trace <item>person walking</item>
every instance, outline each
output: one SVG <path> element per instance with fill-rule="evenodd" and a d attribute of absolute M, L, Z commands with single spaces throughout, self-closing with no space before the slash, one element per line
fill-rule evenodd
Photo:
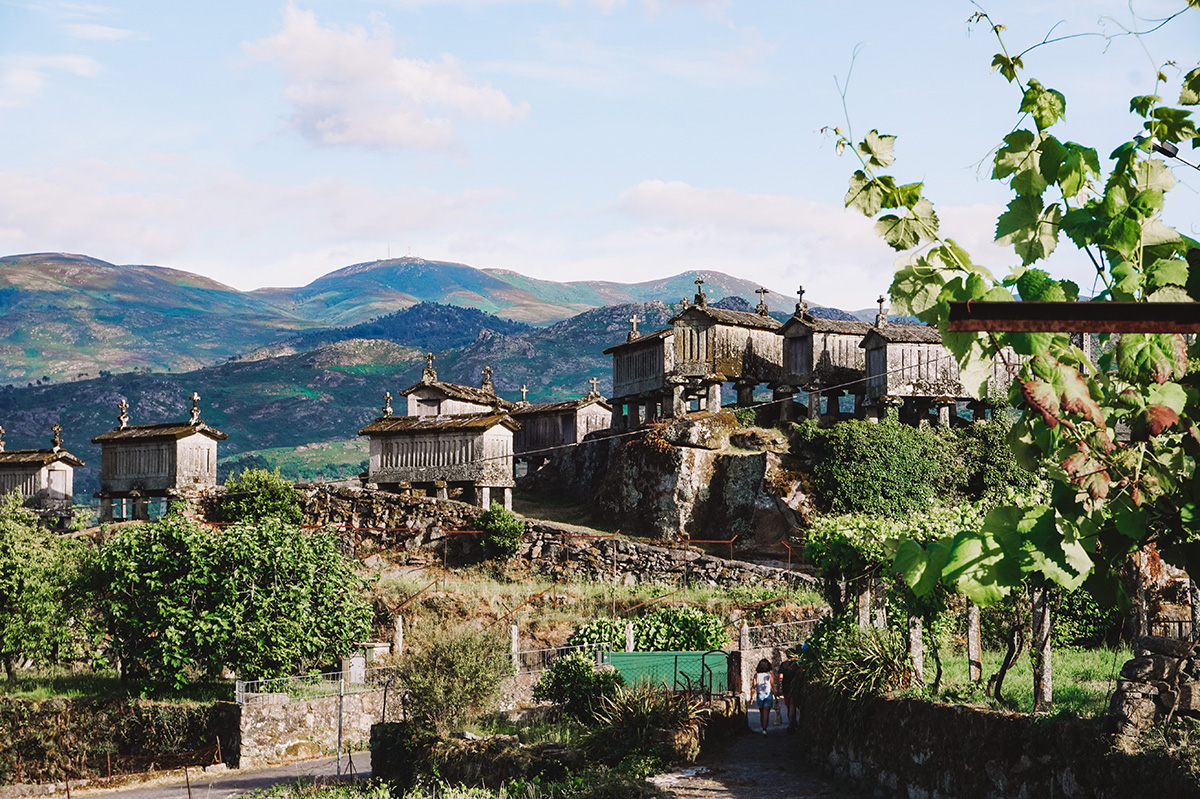
<path fill-rule="evenodd" d="M 760 660 L 756 668 L 755 681 L 755 700 L 759 710 L 762 735 L 766 737 L 770 711 L 774 703 L 777 690 L 775 675 L 769 661 L 765 658 Z"/>

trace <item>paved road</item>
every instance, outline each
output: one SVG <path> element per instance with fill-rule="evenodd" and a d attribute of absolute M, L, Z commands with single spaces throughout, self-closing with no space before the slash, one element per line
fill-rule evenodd
<path fill-rule="evenodd" d="M 330 757 L 256 769 L 239 769 L 213 775 L 195 774 L 191 776 L 191 799 L 229 799 L 279 784 L 295 782 L 303 779 L 336 780 L 336 760 Z M 142 784 L 114 789 L 100 789 L 92 791 L 79 791 L 99 798 L 116 797 L 123 799 L 189 799 L 188 787 L 184 778 L 168 781 L 158 781 L 151 785 Z M 354 774 L 359 777 L 370 777 L 369 753 L 359 752 L 352 757 Z M 349 774 L 350 768 L 343 757 L 343 772 Z"/>
<path fill-rule="evenodd" d="M 735 738 L 722 748 L 702 758 L 696 767 L 658 776 L 651 779 L 677 799 L 867 799 L 868 795 L 840 785 L 838 781 L 821 775 L 805 765 L 800 737 L 786 735 L 786 725 L 771 725 L 765 737 L 761 736 L 757 711 L 752 711 L 752 732 Z"/>

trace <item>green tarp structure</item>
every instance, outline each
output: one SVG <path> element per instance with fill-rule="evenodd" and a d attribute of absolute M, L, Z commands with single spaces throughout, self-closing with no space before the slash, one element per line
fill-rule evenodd
<path fill-rule="evenodd" d="M 680 651 L 676 652 L 611 652 L 603 654 L 603 662 L 619 671 L 629 687 L 643 682 L 664 686 L 672 690 L 702 690 L 716 693 L 726 691 L 728 683 L 728 653 L 723 651 Z"/>

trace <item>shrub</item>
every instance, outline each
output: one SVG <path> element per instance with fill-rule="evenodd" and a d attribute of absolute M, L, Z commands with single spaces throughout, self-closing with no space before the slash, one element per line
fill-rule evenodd
<path fill-rule="evenodd" d="M 228 522 L 259 521 L 268 518 L 277 518 L 287 523 L 297 525 L 301 523 L 303 516 L 299 497 L 292 483 L 282 476 L 278 469 L 272 471 L 262 468 L 244 468 L 240 474 L 229 478 L 225 483 L 226 494 L 221 499 L 221 518 Z"/>
<path fill-rule="evenodd" d="M 562 705 L 565 714 L 584 721 L 591 719 L 599 709 L 604 698 L 614 696 L 618 688 L 625 684 L 620 672 L 610 669 L 596 669 L 594 658 L 582 652 L 573 652 L 552 662 L 533 689 L 533 699 L 540 701 L 548 701 Z"/>
<path fill-rule="evenodd" d="M 452 730 L 460 729 L 471 719 L 496 705 L 505 680 L 513 674 L 507 642 L 495 633 L 463 626 L 456 630 L 441 629 L 417 634 L 413 646 L 401 659 L 398 669 L 398 679 L 407 689 L 406 707 L 413 718 L 424 727 L 435 731 L 440 735 Z"/>
<path fill-rule="evenodd" d="M 688 606 L 660 608 L 634 621 L 635 650 L 640 651 L 708 651 L 722 648 L 728 641 L 724 621 L 719 615 Z"/>
<path fill-rule="evenodd" d="M 483 532 L 481 543 L 487 557 L 503 561 L 511 559 L 520 551 L 520 538 L 525 530 L 525 523 L 517 518 L 513 513 L 497 503 L 492 502 L 488 510 L 481 514 L 478 521 Z"/>
<path fill-rule="evenodd" d="M 827 686 L 851 697 L 878 696 L 912 686 L 914 675 L 904 641 L 892 631 L 876 628 L 861 630 L 844 617 L 828 616 L 820 619 L 799 655 L 799 671 L 802 680 Z"/>
<path fill-rule="evenodd" d="M 669 691 L 660 686 L 640 684 L 630 687 L 618 688 L 614 695 L 604 699 L 596 716 L 596 726 L 586 737 L 583 743 L 584 750 L 596 760 L 612 765 L 624 764 L 625 769 L 638 771 L 637 776 L 644 777 L 661 770 L 663 766 L 682 756 L 694 756 L 695 751 L 681 752 L 679 742 L 686 740 L 698 742 L 698 728 L 703 725 L 699 701 L 686 694 Z"/>
<path fill-rule="evenodd" d="M 1104 645 L 1114 632 L 1119 631 L 1122 621 L 1122 615 L 1118 608 L 1101 606 L 1092 595 L 1081 589 L 1062 595 L 1052 626 L 1052 642 L 1055 647 L 1096 647 Z"/>
<path fill-rule="evenodd" d="M 625 622 L 620 620 L 608 618 L 597 618 L 583 622 L 576 627 L 567 644 L 572 646 L 595 645 L 601 646 L 610 651 L 625 651 Z"/>

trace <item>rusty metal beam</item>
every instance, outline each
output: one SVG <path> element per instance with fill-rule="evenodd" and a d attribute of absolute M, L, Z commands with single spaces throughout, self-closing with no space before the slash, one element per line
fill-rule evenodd
<path fill-rule="evenodd" d="M 1200 333 L 1200 303 L 1072 302 L 997 302 L 968 301 L 951 302 L 947 328 L 953 332 L 1045 332 L 1096 333 Z"/>

